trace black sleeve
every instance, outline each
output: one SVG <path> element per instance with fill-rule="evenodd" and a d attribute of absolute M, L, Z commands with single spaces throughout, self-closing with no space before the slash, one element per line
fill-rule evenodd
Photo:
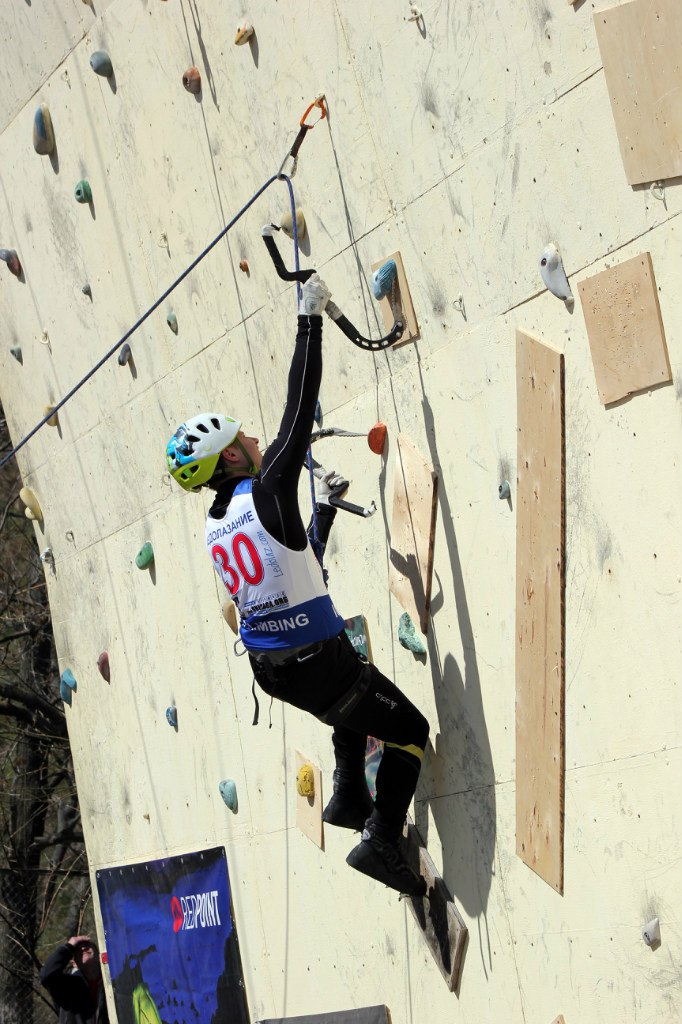
<path fill-rule="evenodd" d="M 65 973 L 66 968 L 73 957 L 74 951 L 73 947 L 67 943 L 58 947 L 46 960 L 40 972 L 40 980 L 60 1008 L 73 1012 L 79 1012 L 88 1001 L 88 991 L 81 976 Z"/>
<path fill-rule="evenodd" d="M 322 504 L 316 503 L 318 542 L 320 547 L 319 556 L 323 557 L 334 520 L 337 514 L 337 510 L 331 506 L 325 503 Z M 312 544 L 314 539 L 313 534 L 314 522 L 312 516 L 307 529 L 307 535 Z"/>
<path fill-rule="evenodd" d="M 297 336 L 288 378 L 287 399 L 278 434 L 265 452 L 260 473 L 253 486 L 253 498 L 257 512 L 267 531 L 281 543 L 295 550 L 303 550 L 307 543 L 306 532 L 298 505 L 298 483 L 309 446 L 322 371 L 322 317 L 299 315 Z"/>

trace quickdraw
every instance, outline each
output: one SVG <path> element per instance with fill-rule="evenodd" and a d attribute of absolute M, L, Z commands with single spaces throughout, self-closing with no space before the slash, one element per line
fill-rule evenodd
<path fill-rule="evenodd" d="M 293 178 L 297 169 L 298 153 L 308 131 L 312 129 L 319 121 L 327 118 L 327 109 L 325 103 L 325 96 L 321 93 L 308 107 L 299 122 L 299 130 L 295 140 L 291 148 L 284 158 L 277 173 L 278 180 L 284 177 Z M 314 107 L 318 107 L 321 111 L 320 117 L 312 124 L 306 124 L 306 119 Z M 288 175 L 283 175 L 284 167 L 288 159 L 292 159 L 292 166 Z"/>
<path fill-rule="evenodd" d="M 376 340 L 365 338 L 331 300 L 326 304 L 326 312 L 351 342 L 362 349 L 374 351 L 386 349 L 399 340 L 404 332 L 405 326 L 403 320 L 397 319 L 388 335 Z M 294 281 L 300 284 L 305 283 L 316 271 L 312 269 L 288 271 L 284 263 L 273 235 L 263 229 L 262 236 L 267 249 L 273 261 L 277 274 L 282 280 L 290 282 Z M 280 230 L 278 225 L 272 224 L 268 226 L 273 230 Z"/>

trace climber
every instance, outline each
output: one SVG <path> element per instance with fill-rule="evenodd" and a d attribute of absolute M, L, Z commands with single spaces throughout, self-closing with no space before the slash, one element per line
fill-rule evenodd
<path fill-rule="evenodd" d="M 426 883 L 408 864 L 403 853 L 402 828 L 414 793 L 430 728 L 425 718 L 387 677 L 355 652 L 323 581 L 323 575 L 302 520 L 298 504 L 298 484 L 310 438 L 322 372 L 322 313 L 331 293 L 316 273 L 302 287 L 296 340 L 288 378 L 288 395 L 278 435 L 262 455 L 256 437 L 245 435 L 241 421 L 219 413 L 201 413 L 182 424 L 169 441 L 166 455 L 171 476 L 188 492 L 208 487 L 216 492 L 206 523 L 206 545 L 213 564 L 240 612 L 240 636 L 249 655 L 255 679 L 265 693 L 305 711 L 331 726 L 335 760 L 333 795 L 322 816 L 326 823 L 363 832 L 361 839 L 346 858 L 353 868 L 411 897 L 425 895 Z M 316 504 L 319 537 L 323 546 L 336 513 L 328 500 L 345 492 L 348 482 L 331 472 L 320 482 Z M 365 780 L 365 749 L 368 734 L 384 741 L 384 753 L 376 776 L 376 799 L 373 805 Z"/>

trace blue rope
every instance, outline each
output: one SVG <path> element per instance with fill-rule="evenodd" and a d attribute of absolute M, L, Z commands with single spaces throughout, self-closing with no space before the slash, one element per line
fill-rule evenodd
<path fill-rule="evenodd" d="M 228 232 L 241 217 L 273 182 L 280 179 L 286 181 L 289 189 L 292 207 L 294 211 L 294 238 L 298 257 L 295 222 L 295 211 L 292 184 L 289 177 L 282 174 L 272 175 L 215 238 L 157 300 L 119 340 L 65 396 L 43 418 L 0 462 L 0 469 L 54 416 L 101 367 L 134 333 Z"/>
<path fill-rule="evenodd" d="M 312 507 L 312 519 L 313 531 L 312 546 L 321 567 L 323 562 L 321 547 L 319 539 L 318 520 L 316 505 L 315 482 L 313 467 L 312 446 L 308 445 L 307 459 Z M 287 176 L 286 180 L 289 190 L 294 247 L 295 269 L 297 273 L 300 269 L 300 264 L 296 218 L 295 200 L 291 180 Z M 297 281 L 297 306 L 300 302 L 301 294 L 301 285 Z"/>

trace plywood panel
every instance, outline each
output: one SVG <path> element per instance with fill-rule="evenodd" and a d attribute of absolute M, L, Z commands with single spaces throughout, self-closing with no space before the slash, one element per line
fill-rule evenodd
<path fill-rule="evenodd" d="M 682 4 L 677 0 L 634 0 L 628 3 L 594 13 L 594 21 L 622 157 L 628 183 L 633 184 L 668 178 L 682 174 Z"/>
<path fill-rule="evenodd" d="M 564 704 L 564 596 L 565 574 L 564 543 L 564 378 L 563 356 L 521 330 L 517 334 L 518 482 L 517 486 L 516 619 L 516 847 L 519 857 L 559 892 L 563 892 Z"/>
<path fill-rule="evenodd" d="M 314 793 L 311 797 L 301 796 L 296 790 L 296 824 L 307 837 L 320 848 L 324 849 L 324 842 L 322 816 L 322 775 L 320 769 L 313 763 Z M 311 761 L 298 751 L 296 751 L 296 767 L 297 773 L 303 764 Z"/>
<path fill-rule="evenodd" d="M 458 985 L 468 931 L 443 880 L 425 846 L 417 829 L 408 816 L 406 829 L 407 845 L 407 857 L 411 867 L 425 878 L 427 885 L 427 895 L 422 898 L 410 898 L 410 907 L 416 921 L 450 991 L 455 991 Z"/>
<path fill-rule="evenodd" d="M 395 261 L 397 269 L 397 277 L 394 288 L 394 293 L 381 299 L 379 303 L 383 318 L 386 335 L 390 332 L 395 321 L 402 317 L 405 329 L 402 338 L 391 347 L 395 348 L 419 337 L 419 330 L 402 259 L 400 252 L 394 252 L 383 259 L 373 263 L 371 268 L 373 272 L 391 259 Z"/>
<path fill-rule="evenodd" d="M 580 283 L 579 288 L 600 398 L 604 405 L 643 389 L 671 380 L 671 372 L 651 257 L 648 252 L 608 269 Z"/>
<path fill-rule="evenodd" d="M 394 484 L 394 497 L 391 533 L 390 570 L 389 580 L 390 590 L 426 635 L 428 628 L 428 615 L 430 602 L 437 491 L 437 477 L 432 467 L 406 436 L 399 434 Z"/>

